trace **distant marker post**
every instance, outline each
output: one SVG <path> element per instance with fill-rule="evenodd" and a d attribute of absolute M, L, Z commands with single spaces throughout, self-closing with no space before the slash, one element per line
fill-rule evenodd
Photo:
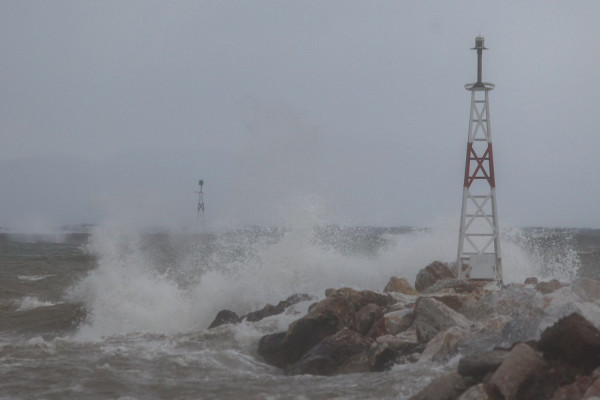
<path fill-rule="evenodd" d="M 463 191 L 457 262 L 458 277 L 464 279 L 503 281 L 497 212 L 491 130 L 489 111 L 489 92 L 494 89 L 495 85 L 487 82 L 482 82 L 482 53 L 485 49 L 483 37 L 479 36 L 475 40 L 475 46 L 472 50 L 477 50 L 478 61 L 477 74 L 477 82 L 464 85 L 465 89 L 471 92 L 471 103 Z"/>
<path fill-rule="evenodd" d="M 204 220 L 204 207 L 203 188 L 203 184 L 204 184 L 203 180 L 200 180 L 199 183 L 200 190 L 197 192 L 199 196 L 198 199 L 197 212 L 197 216 L 198 222 L 203 222 Z"/>

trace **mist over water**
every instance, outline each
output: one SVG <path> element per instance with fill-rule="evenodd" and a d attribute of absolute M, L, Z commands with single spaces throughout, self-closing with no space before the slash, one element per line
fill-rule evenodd
<path fill-rule="evenodd" d="M 156 228 L 155 222 L 140 225 L 140 214 L 122 214 L 95 227 L 89 235 L 60 235 L 64 242 L 51 235 L 14 235 L 0 242 L 2 298 L 0 302 L 0 354 L 6 367 L 0 369 L 0 390 L 6 398 L 116 398 L 157 399 L 161 398 L 358 399 L 368 398 L 407 399 L 437 375 L 447 372 L 452 364 L 420 362 L 396 365 L 390 371 L 325 377 L 315 376 L 287 376 L 280 370 L 265 364 L 256 351 L 261 336 L 282 331 L 305 313 L 312 302 L 323 298 L 326 289 L 348 286 L 360 290 L 368 289 L 381 292 L 391 276 L 406 277 L 412 284 L 419 270 L 433 261 L 454 262 L 458 243 L 458 217 L 440 218 L 425 228 L 336 225 L 328 223 L 320 201 L 288 213 L 288 224 L 253 226 L 194 224 Z M 525 277 L 570 279 L 579 273 L 581 239 L 574 230 L 504 228 L 501 239 L 505 283 L 522 282 Z M 206 329 L 221 309 L 229 309 L 241 315 L 280 301 L 295 293 L 308 293 L 316 299 L 291 306 L 286 312 L 255 322 L 244 322 Z M 567 289 L 550 303 L 549 321 L 575 309 L 598 321 L 597 308 Z M 583 233 L 592 258 L 600 248 L 600 239 L 594 234 Z M 515 286 L 508 296 L 535 290 Z M 53 377 L 53 384 L 48 384 L 47 376 Z"/>
<path fill-rule="evenodd" d="M 93 232 L 87 249 L 97 257 L 98 266 L 68 291 L 70 297 L 85 304 L 89 314 L 87 323 L 78 331 L 81 338 L 142 331 L 161 332 L 187 332 L 207 328 L 219 310 L 230 309 L 241 315 L 261 308 L 268 303 L 274 304 L 294 293 L 306 293 L 321 299 L 327 288 L 349 287 L 381 291 L 391 276 L 405 277 L 413 283 L 419 270 L 435 260 L 455 262 L 459 231 L 454 218 L 439 219 L 428 229 L 323 226 L 248 228 L 231 229 L 219 232 L 179 233 L 175 231 L 153 234 L 119 224 L 100 225 Z M 559 234 L 552 230 L 529 232 L 515 228 L 503 229 L 501 242 L 505 283 L 521 283 L 529 276 L 568 281 L 577 275 L 581 263 L 568 233 Z"/>

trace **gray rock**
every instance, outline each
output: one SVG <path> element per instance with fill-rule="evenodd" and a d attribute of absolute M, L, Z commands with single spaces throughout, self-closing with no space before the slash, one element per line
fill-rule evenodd
<path fill-rule="evenodd" d="M 412 396 L 409 400 L 455 400 L 471 386 L 474 382 L 472 379 L 462 376 L 455 372 L 436 378 L 428 385 L 418 393 Z"/>
<path fill-rule="evenodd" d="M 440 332 L 445 330 L 453 326 L 458 326 L 466 330 L 470 330 L 471 322 L 465 316 L 453 310 L 442 303 L 432 298 L 423 297 L 418 300 L 415 312 L 416 316 L 414 324 L 418 336 L 419 342 L 427 342 Z"/>
<path fill-rule="evenodd" d="M 535 289 L 543 294 L 547 294 L 555 291 L 559 289 L 564 286 L 562 283 L 555 279 L 552 280 L 548 282 L 540 282 L 536 284 Z"/>
<path fill-rule="evenodd" d="M 480 378 L 491 372 L 494 372 L 502 363 L 509 354 L 509 350 L 493 350 L 488 352 L 476 354 L 464 357 L 458 362 L 457 371 L 464 376 L 471 376 Z"/>
<path fill-rule="evenodd" d="M 458 400 L 491 400 L 493 399 L 483 383 L 481 383 L 471 387 L 458 398 Z"/>
<path fill-rule="evenodd" d="M 410 284 L 406 278 L 391 277 L 384 289 L 384 292 L 388 293 L 389 292 L 395 292 L 410 295 L 418 295 L 418 293 Z"/>
<path fill-rule="evenodd" d="M 451 271 L 446 264 L 439 261 L 435 261 L 423 269 L 418 272 L 415 282 L 415 289 L 420 292 L 442 279 L 454 278 L 454 275 Z"/>
<path fill-rule="evenodd" d="M 470 336 L 470 331 L 458 326 L 453 326 L 439 333 L 428 342 L 418 361 L 434 361 L 439 362 L 446 361 L 457 353 L 459 344 Z"/>
<path fill-rule="evenodd" d="M 356 355 L 366 352 L 371 345 L 371 340 L 363 337 L 358 333 L 346 328 L 345 328 L 324 340 L 312 348 L 296 363 L 286 369 L 286 373 L 291 375 L 302 374 L 325 375 L 333 375 L 339 372 L 339 369 L 344 366 L 348 369 L 349 365 L 348 362 Z"/>
<path fill-rule="evenodd" d="M 421 291 L 421 294 L 431 294 L 438 293 L 443 291 L 447 291 L 447 289 L 452 289 L 452 292 L 457 293 L 472 293 L 482 288 L 484 282 L 468 281 L 452 277 L 438 280 L 433 284 L 425 289 Z"/>
<path fill-rule="evenodd" d="M 537 285 L 538 283 L 538 279 L 535 277 L 529 277 L 525 279 L 524 284 L 527 285 Z"/>
<path fill-rule="evenodd" d="M 372 371 L 382 371 L 387 369 L 390 367 L 402 356 L 411 354 L 419 345 L 415 332 L 411 330 L 412 331 L 406 331 L 398 335 L 386 335 L 377 338 L 368 351 L 368 357 L 370 365 Z"/>
<path fill-rule="evenodd" d="M 372 327 L 375 322 L 380 319 L 383 315 L 383 309 L 375 304 L 371 303 L 364 306 L 356 313 L 355 318 L 355 327 L 357 332 L 363 335 L 367 334 Z"/>
<path fill-rule="evenodd" d="M 582 370 L 583 374 L 589 374 L 596 368 L 600 366 L 600 331 L 586 319 L 578 314 L 572 314 L 569 316 L 561 319 L 542 333 L 538 345 L 538 349 L 544 353 L 544 357 L 549 360 L 558 360 L 569 364 Z"/>
<path fill-rule="evenodd" d="M 220 310 L 219 312 L 209 327 L 211 329 L 225 324 L 238 323 L 241 321 L 241 318 L 234 312 L 230 310 Z"/>
<path fill-rule="evenodd" d="M 526 390 L 528 385 L 532 384 L 537 378 L 541 378 L 544 375 L 547 364 L 540 354 L 526 344 L 522 343 L 513 348 L 492 376 L 489 383 L 492 388 L 502 394 L 505 400 L 519 400 L 524 398 L 522 393 Z"/>
<path fill-rule="evenodd" d="M 401 310 L 395 311 L 387 313 L 383 316 L 385 320 L 385 326 L 388 333 L 392 335 L 395 335 L 404 331 L 409 328 L 412 324 L 415 318 L 415 314 L 413 309 L 403 309 Z"/>
<path fill-rule="evenodd" d="M 369 304 L 374 304 L 380 307 L 384 307 L 394 302 L 391 297 L 370 291 L 357 291 L 348 287 L 336 290 L 330 290 L 327 297 L 312 307 L 306 315 L 292 323 L 281 340 L 275 346 L 271 339 L 265 338 L 265 345 L 261 346 L 262 340 L 259 344 L 259 354 L 269 363 L 281 368 L 289 366 L 297 362 L 315 346 L 328 337 L 346 328 L 357 332 L 356 315 L 361 309 Z"/>

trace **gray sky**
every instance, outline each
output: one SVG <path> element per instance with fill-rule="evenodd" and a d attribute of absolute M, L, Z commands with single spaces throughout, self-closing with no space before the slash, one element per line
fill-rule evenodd
<path fill-rule="evenodd" d="M 129 1 L 0 1 L 0 226 L 31 230 L 40 225 L 91 222 L 120 217 L 148 223 L 182 222 L 195 218 L 197 180 L 203 177 L 208 221 L 212 224 L 328 223 L 424 226 L 439 218 L 459 217 L 470 98 L 463 85 L 476 79 L 475 35 L 485 36 L 484 80 L 497 84 L 490 98 L 500 225 L 582 226 L 600 228 L 600 23 L 600 2 L 592 1 L 252 1 Z"/>

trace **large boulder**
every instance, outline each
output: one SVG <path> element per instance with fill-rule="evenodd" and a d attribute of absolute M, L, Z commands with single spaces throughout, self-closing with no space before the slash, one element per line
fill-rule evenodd
<path fill-rule="evenodd" d="M 409 354 L 416 350 L 419 346 L 415 331 L 409 330 L 396 335 L 386 335 L 378 337 L 372 345 L 368 353 L 368 358 L 370 365 L 371 371 L 382 371 L 387 369 L 393 365 L 401 357 Z"/>
<path fill-rule="evenodd" d="M 370 291 L 358 291 L 348 288 L 343 288 L 338 290 L 328 290 L 326 298 L 314 305 L 306 315 L 292 323 L 284 334 L 275 338 L 263 337 L 259 343 L 259 353 L 268 363 L 283 368 L 297 362 L 313 347 L 328 337 L 346 328 L 356 332 L 363 331 L 368 324 L 358 315 L 360 310 L 369 304 L 373 304 L 379 307 L 384 307 L 394 302 L 391 297 Z"/>
<path fill-rule="evenodd" d="M 472 376 L 477 378 L 481 378 L 491 372 L 493 372 L 499 367 L 509 354 L 508 350 L 499 349 L 463 357 L 458 363 L 457 370 L 462 376 Z"/>
<path fill-rule="evenodd" d="M 542 355 L 526 344 L 520 343 L 514 347 L 491 377 L 489 384 L 496 391 L 502 395 L 504 400 L 524 400 L 528 398 L 525 394 L 528 390 L 528 386 L 544 375 L 547 364 Z"/>
<path fill-rule="evenodd" d="M 419 362 L 426 361 L 434 361 L 439 362 L 446 361 L 457 353 L 459 344 L 469 337 L 472 334 L 467 330 L 458 326 L 453 326 L 444 331 L 440 332 L 429 341 L 426 346 L 419 359 Z"/>
<path fill-rule="evenodd" d="M 584 394 L 583 399 L 587 399 L 592 400 L 593 397 L 597 397 L 600 398 L 600 377 L 597 377 L 593 383 L 591 385 L 586 391 Z"/>
<path fill-rule="evenodd" d="M 267 304 L 262 309 L 251 312 L 241 317 L 234 312 L 226 309 L 220 311 L 208 328 L 211 329 L 226 324 L 234 324 L 239 323 L 244 320 L 251 322 L 259 321 L 269 316 L 281 314 L 289 307 L 300 302 L 313 299 L 310 295 L 302 293 L 296 293 L 281 301 L 276 305 Z"/>
<path fill-rule="evenodd" d="M 555 291 L 559 289 L 565 285 L 561 283 L 561 282 L 555 279 L 554 279 L 547 282 L 540 282 L 535 285 L 535 289 L 541 293 L 543 294 L 547 294 Z"/>
<path fill-rule="evenodd" d="M 480 384 L 472 386 L 459 397 L 458 400 L 493 400 L 494 398 L 487 388 L 482 382 Z"/>
<path fill-rule="evenodd" d="M 362 336 L 356 332 L 345 328 L 335 334 L 328 337 L 312 348 L 296 363 L 286 369 L 286 373 L 293 375 L 301 374 L 324 375 L 333 375 L 356 355 L 366 352 L 371 345 L 371 340 Z"/>
<path fill-rule="evenodd" d="M 210 323 L 209 330 L 225 324 L 240 323 L 241 319 L 236 313 L 230 310 L 226 309 L 219 311 L 217 315 L 211 324 Z"/>
<path fill-rule="evenodd" d="M 363 335 L 367 334 L 377 320 L 378 321 L 383 315 L 383 309 L 375 304 L 371 303 L 361 308 L 355 315 L 355 321 L 354 325 L 357 332 Z"/>
<path fill-rule="evenodd" d="M 489 282 L 483 281 L 470 281 L 451 277 L 453 278 L 444 278 L 437 281 L 421 291 L 421 294 L 446 293 L 451 293 L 470 294 L 475 292 L 482 291 L 484 287 Z"/>
<path fill-rule="evenodd" d="M 440 332 L 454 326 L 458 326 L 466 330 L 470 330 L 471 322 L 465 316 L 453 310 L 441 302 L 432 298 L 425 297 L 420 298 L 415 309 L 416 318 L 414 324 L 420 342 L 427 342 Z"/>
<path fill-rule="evenodd" d="M 277 315 L 282 313 L 285 311 L 285 307 L 270 305 L 272 304 L 266 304 L 262 309 L 252 312 L 248 313 L 245 317 L 246 320 L 250 322 L 256 322 L 273 315 Z"/>
<path fill-rule="evenodd" d="M 455 400 L 475 382 L 470 378 L 464 377 L 457 373 L 453 372 L 436 378 L 418 393 L 412 396 L 409 400 Z"/>
<path fill-rule="evenodd" d="M 413 309 L 403 309 L 401 310 L 393 311 L 385 314 L 383 317 L 385 321 L 386 330 L 390 335 L 395 335 L 404 331 L 409 328 L 412 324 L 415 318 L 415 314 Z"/>
<path fill-rule="evenodd" d="M 452 272 L 445 263 L 439 261 L 435 261 L 427 266 L 418 272 L 415 282 L 415 289 L 420 292 L 424 290 L 438 281 L 442 279 L 447 279 L 454 278 L 454 274 Z"/>
<path fill-rule="evenodd" d="M 304 293 L 296 293 L 281 301 L 276 305 L 268 304 L 261 309 L 253 312 L 248 313 L 245 317 L 241 318 L 250 322 L 254 322 L 259 321 L 265 318 L 273 315 L 277 315 L 282 313 L 289 307 L 300 302 L 305 301 L 311 300 L 313 298 L 309 295 Z"/>
<path fill-rule="evenodd" d="M 391 277 L 384 289 L 384 292 L 388 293 L 389 292 L 395 292 L 404 294 L 409 295 L 418 295 L 418 293 L 410 284 L 406 278 Z"/>
<path fill-rule="evenodd" d="M 544 353 L 544 357 L 549 360 L 555 360 L 565 362 L 581 370 L 583 373 L 588 374 L 600 365 L 600 331 L 587 320 L 578 314 L 574 313 L 557 321 L 554 325 L 546 329 L 542 334 L 538 343 L 538 349 Z"/>
<path fill-rule="evenodd" d="M 572 290 L 579 295 L 581 299 L 585 301 L 592 302 L 596 301 L 600 299 L 600 279 L 588 279 L 582 278 L 574 281 L 571 285 Z"/>
<path fill-rule="evenodd" d="M 583 398 L 587 391 L 593 383 L 592 377 L 588 376 L 583 376 L 576 380 L 572 383 L 561 387 L 556 390 L 551 400 L 579 400 Z"/>
<path fill-rule="evenodd" d="M 473 295 L 461 293 L 436 293 L 434 294 L 423 294 L 422 297 L 428 297 L 433 298 L 443 303 L 454 310 L 463 314 L 463 310 L 467 311 L 471 309 L 476 308 L 478 303 L 477 299 Z"/>
<path fill-rule="evenodd" d="M 286 336 L 286 332 L 278 332 L 280 333 L 269 334 L 261 337 L 258 346 L 258 352 L 268 364 L 270 364 L 281 368 L 293 362 L 289 360 L 295 355 L 287 351 L 281 349 L 281 345 L 284 337 Z"/>

